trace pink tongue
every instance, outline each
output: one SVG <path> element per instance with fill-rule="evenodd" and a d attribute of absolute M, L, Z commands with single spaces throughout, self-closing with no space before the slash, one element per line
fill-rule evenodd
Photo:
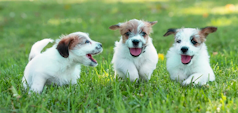
<path fill-rule="evenodd" d="M 185 55 L 181 55 L 181 59 L 182 63 L 186 64 L 190 62 L 191 58 L 191 56 Z"/>
<path fill-rule="evenodd" d="M 133 56 L 137 56 L 141 54 L 142 49 L 140 48 L 130 48 L 130 52 Z"/>

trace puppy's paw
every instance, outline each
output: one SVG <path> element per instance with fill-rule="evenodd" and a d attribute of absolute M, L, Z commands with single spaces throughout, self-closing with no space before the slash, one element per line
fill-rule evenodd
<path fill-rule="evenodd" d="M 181 83 L 181 85 L 186 86 L 190 84 L 191 84 L 191 80 L 189 79 L 185 80 Z"/>
<path fill-rule="evenodd" d="M 184 80 L 182 83 L 183 86 L 186 86 L 192 84 L 193 85 L 197 85 L 201 86 L 206 84 L 206 82 L 202 82 L 198 80 L 193 81 L 190 79 L 186 79 L 188 80 Z"/>

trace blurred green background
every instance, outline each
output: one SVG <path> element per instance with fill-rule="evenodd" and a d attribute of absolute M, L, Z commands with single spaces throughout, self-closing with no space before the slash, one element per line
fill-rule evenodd
<path fill-rule="evenodd" d="M 76 31 L 89 32 L 92 39 L 100 41 L 103 43 L 104 48 L 112 48 L 114 45 L 114 41 L 119 40 L 119 32 L 110 30 L 107 28 L 111 25 L 126 21 L 135 18 L 150 21 L 159 21 L 153 28 L 155 33 L 150 36 L 154 39 L 155 45 L 159 53 L 166 53 L 172 42 L 172 37 L 162 37 L 168 28 L 194 27 L 217 26 L 219 30 L 214 34 L 208 37 L 208 41 L 209 51 L 237 50 L 236 42 L 235 39 L 238 20 L 237 16 L 238 12 L 236 0 L 231 1 L 227 0 L 215 1 L 190 0 L 184 1 L 183 0 L 173 1 L 166 0 L 149 2 L 145 0 L 111 0 L 99 1 L 65 0 L 33 0 L 27 1 L 15 0 L 17 1 L 5 2 L 0 2 L 0 24 L 1 48 L 0 53 L 8 54 L 11 53 L 25 52 L 32 44 L 38 40 L 45 38 L 51 38 L 55 39 L 62 34 L 68 34 Z"/>

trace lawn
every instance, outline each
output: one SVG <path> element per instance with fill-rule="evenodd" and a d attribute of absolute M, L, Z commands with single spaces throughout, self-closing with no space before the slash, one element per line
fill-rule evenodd
<path fill-rule="evenodd" d="M 237 39 L 238 33 L 238 4 L 237 0 L 205 0 L 169 1 L 167 0 L 146 2 L 144 0 L 128 2 L 127 0 L 123 0 L 119 2 L 115 0 L 101 1 L 80 1 L 72 0 L 64 1 L 60 0 L 24 1 L 0 1 L 0 86 L 0 112 L 27 112 L 31 113 L 38 112 L 97 112 L 101 113 L 106 112 L 140 112 L 144 113 L 155 112 L 166 112 L 170 113 L 177 112 L 238 112 L 238 61 L 237 57 L 238 49 Z M 58 39 L 60 35 L 74 32 L 76 31 L 89 32 L 91 39 L 102 42 L 104 50 L 101 54 L 95 57 L 99 64 L 96 68 L 82 66 L 81 78 L 78 81 L 78 85 L 71 85 L 59 87 L 53 86 L 46 86 L 41 94 L 36 94 L 28 95 L 21 83 L 24 69 L 28 61 L 28 57 L 32 44 L 37 41 L 46 38 Z M 151 36 L 158 53 L 160 54 L 160 59 L 150 81 L 142 83 L 133 83 L 114 78 L 114 73 L 111 62 L 113 53 L 114 42 L 119 40 L 119 32 L 110 30 L 109 26 L 135 18 L 151 21 L 159 21 L 153 28 L 154 33 Z M 201 28 L 206 26 L 214 26 L 218 27 L 217 32 L 209 35 L 206 42 L 210 56 L 210 63 L 216 76 L 216 80 L 203 86 L 191 86 L 183 87 L 178 83 L 170 80 L 169 75 L 166 69 L 166 61 L 163 57 L 173 42 L 173 36 L 162 37 L 168 28 L 195 27 Z M 53 46 L 50 43 L 47 47 Z"/>

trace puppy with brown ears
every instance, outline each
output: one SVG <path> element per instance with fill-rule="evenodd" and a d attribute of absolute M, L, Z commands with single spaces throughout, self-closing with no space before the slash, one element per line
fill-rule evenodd
<path fill-rule="evenodd" d="M 25 89 L 29 86 L 30 90 L 39 93 L 41 93 L 45 84 L 48 85 L 55 84 L 60 86 L 67 84 L 76 84 L 78 79 L 80 78 L 80 72 L 81 64 L 88 66 L 97 66 L 97 62 L 92 56 L 100 53 L 103 51 L 101 43 L 93 41 L 89 37 L 87 33 L 80 32 L 76 32 L 65 36 L 61 36 L 63 37 L 55 42 L 57 43 L 42 53 L 40 53 L 43 48 L 50 42 L 54 41 L 50 39 L 44 39 L 35 43 L 32 47 L 29 57 L 29 62 L 26 67 L 24 73 L 24 77 L 22 78 L 22 82 Z"/>
<path fill-rule="evenodd" d="M 170 78 L 173 80 L 178 80 L 176 81 L 182 82 L 182 85 L 187 85 L 191 83 L 202 85 L 206 84 L 209 81 L 213 81 L 215 80 L 215 76 L 209 62 L 209 57 L 205 43 L 206 37 L 207 39 L 208 34 L 215 32 L 218 29 L 215 27 L 206 27 L 201 29 L 195 28 L 190 28 L 172 29 L 168 29 L 168 30 L 164 35 L 164 36 L 168 36 L 169 35 L 174 34 L 175 40 L 173 45 L 169 50 L 166 56 L 167 58 L 167 69 L 170 74 Z"/>
<path fill-rule="evenodd" d="M 149 36 L 152 31 L 152 26 L 157 23 L 157 21 L 151 22 L 149 22 L 141 20 L 134 19 L 129 21 L 110 26 L 109 28 L 113 30 L 115 30 L 119 29 L 120 31 L 121 36 L 120 41 L 115 43 L 114 53 L 112 61 L 115 72 L 115 74 L 122 78 L 128 78 L 133 82 L 139 79 L 148 81 L 151 77 L 151 75 L 156 67 L 157 61 L 158 63 L 158 58 L 156 50 L 154 46 L 153 45 L 152 40 Z"/>

